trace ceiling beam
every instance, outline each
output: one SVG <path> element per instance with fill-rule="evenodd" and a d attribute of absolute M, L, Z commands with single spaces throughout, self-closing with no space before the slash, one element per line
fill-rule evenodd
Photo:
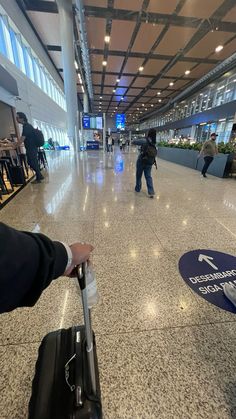
<path fill-rule="evenodd" d="M 85 6 L 85 16 L 92 17 L 97 17 L 106 18 L 114 20 L 136 21 L 140 19 L 140 23 L 148 21 L 150 23 L 160 24 L 164 25 L 168 23 L 177 26 L 185 26 L 195 28 L 197 28 L 201 22 L 201 19 L 197 18 L 186 17 L 155 13 L 148 13 L 143 9 L 141 13 L 138 11 L 133 11 L 122 9 L 114 9 L 111 11 L 104 7 L 90 6 Z"/>
<path fill-rule="evenodd" d="M 116 20 L 137 21 L 139 18 L 141 22 L 146 22 L 158 24 L 163 25 L 167 24 L 176 26 L 194 28 L 198 28 L 200 24 L 204 22 L 204 20 L 200 18 L 192 17 L 179 16 L 176 14 L 147 13 L 143 10 L 140 17 L 140 11 L 133 11 L 121 9 L 117 9 L 109 10 L 108 8 L 93 6 L 85 6 L 85 16 L 92 17 L 98 17 L 108 19 Z M 216 16 L 211 18 L 210 22 L 213 28 L 218 26 L 218 30 L 226 32 L 236 32 L 236 22 L 227 22 L 221 21 L 217 14 Z M 231 9 L 235 4 L 235 0 L 228 0 L 232 4 Z"/>
<path fill-rule="evenodd" d="M 169 55 L 155 54 L 139 53 L 133 52 L 129 52 L 129 57 L 146 59 L 147 54 L 149 58 L 159 60 L 165 60 L 169 61 L 174 57 Z M 215 59 L 211 59 L 188 57 L 182 57 L 180 61 L 192 63 L 191 62 L 197 63 L 212 64 L 216 64 L 220 61 Z M 109 50 L 109 54 L 110 56 L 114 56 L 125 57 L 126 55 L 126 51 L 119 51 Z M 100 55 L 104 55 L 104 51 L 105 50 L 101 49 L 90 48 L 89 51 L 90 54 Z"/>
<path fill-rule="evenodd" d="M 235 0 L 224 0 L 224 1 L 218 9 L 213 13 L 212 18 L 216 18 L 221 19 L 230 11 L 235 4 Z M 205 35 L 204 36 L 205 31 L 202 25 L 201 25 L 199 29 L 192 38 L 186 46 L 182 52 L 180 50 L 179 54 L 185 54 L 191 50 L 194 45 L 199 41 L 199 37 L 201 40 Z M 216 76 L 211 76 L 208 81 L 203 82 L 202 86 L 200 87 L 204 87 L 207 83 L 208 84 L 216 78 Z M 189 91 L 189 87 L 191 90 L 191 83 L 187 84 L 189 85 L 186 85 L 184 90 L 188 91 L 188 95 L 190 95 Z M 164 73 L 169 70 L 169 65 L 173 66 L 169 63 L 170 64 L 163 69 L 163 73 Z M 150 117 L 150 115 L 156 112 L 151 112 L 151 114 L 147 113 L 147 117 Z M 168 103 L 164 106 L 172 106 L 172 105 Z M 195 93 L 193 89 L 192 90 L 191 94 Z M 138 95 L 138 96 L 142 95 L 142 92 Z M 160 107 L 160 112 L 162 112 L 162 107 L 161 109 Z M 152 82 L 148 83 L 152 85 Z M 131 106 L 134 103 L 132 102 Z M 164 109 L 163 109 L 164 112 L 166 110 Z M 198 40 L 196 43 L 197 38 Z M 128 106 L 127 111 L 129 108 Z M 158 77 L 157 80 L 159 79 Z"/>
<path fill-rule="evenodd" d="M 182 60 L 183 56 L 187 54 L 200 40 L 204 38 L 204 37 L 212 28 L 209 20 L 204 20 L 201 24 L 198 29 L 190 40 L 184 48 L 178 51 L 178 52 L 164 67 L 158 75 L 152 79 L 149 83 L 140 93 L 137 97 L 137 99 L 141 98 L 143 94 L 165 75 L 177 62 Z M 223 18 L 227 12 L 232 9 L 232 4 L 235 4 L 235 0 L 224 0 L 223 4 L 215 11 L 211 17 L 213 20 L 216 16 L 219 19 Z M 136 102 L 134 101 L 127 107 L 126 111 Z"/>
<path fill-rule="evenodd" d="M 141 17 L 143 12 L 145 12 L 149 4 L 149 1 L 151 0 L 143 0 L 141 11 L 138 14 L 134 30 L 133 31 L 130 42 L 123 61 L 122 65 L 120 69 L 119 75 L 119 79 L 121 78 L 122 74 L 129 57 L 135 41 L 139 31 L 141 24 Z M 118 87 L 118 81 L 115 86 L 115 88 Z M 107 111 L 108 111 L 110 105 L 109 104 Z M 112 95 L 111 100 L 112 102 L 113 97 Z M 120 104 L 121 103 L 118 103 L 118 108 Z"/>
<path fill-rule="evenodd" d="M 106 27 L 105 34 L 106 36 L 110 36 L 111 35 L 112 25 L 112 20 L 108 18 L 106 20 Z M 103 60 L 107 62 L 109 53 L 109 42 L 107 43 L 106 44 L 104 39 L 104 41 Z M 103 89 L 105 81 L 106 70 L 106 66 L 103 67 L 103 68 L 101 84 L 101 95 L 103 95 Z M 110 10 L 112 11 L 114 7 L 114 0 L 108 0 L 108 10 Z"/>

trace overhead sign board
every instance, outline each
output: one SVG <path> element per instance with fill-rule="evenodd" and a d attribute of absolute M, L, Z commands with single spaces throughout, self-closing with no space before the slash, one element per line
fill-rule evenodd
<path fill-rule="evenodd" d="M 119 130 L 124 130 L 125 128 L 125 114 L 116 114 L 116 128 Z"/>
<path fill-rule="evenodd" d="M 102 130 L 103 128 L 103 116 L 98 114 L 83 114 L 82 120 L 83 128 L 86 129 Z"/>
<path fill-rule="evenodd" d="M 236 257 L 232 255 L 207 249 L 202 249 L 198 250 L 194 250 L 184 254 L 179 261 L 179 270 L 182 277 L 188 286 L 196 293 L 207 301 L 227 311 L 234 313 L 236 313 L 236 307 L 228 300 L 223 291 L 223 285 L 226 283 L 230 283 L 236 286 Z"/>

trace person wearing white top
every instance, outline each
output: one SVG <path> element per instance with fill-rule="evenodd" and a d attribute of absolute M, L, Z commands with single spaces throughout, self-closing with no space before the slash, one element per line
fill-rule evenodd
<path fill-rule="evenodd" d="M 108 152 L 112 152 L 113 151 L 112 144 L 113 142 L 112 137 L 113 136 L 109 135 L 108 140 Z"/>

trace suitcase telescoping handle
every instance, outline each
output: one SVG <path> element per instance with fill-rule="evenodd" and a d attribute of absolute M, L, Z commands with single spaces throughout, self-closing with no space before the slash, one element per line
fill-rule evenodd
<path fill-rule="evenodd" d="M 77 267 L 77 276 L 82 295 L 82 299 L 84 318 L 85 329 L 86 341 L 86 346 L 88 361 L 90 375 L 91 379 L 91 383 L 93 394 L 96 395 L 96 378 L 95 369 L 94 356 L 93 339 L 93 335 L 91 323 L 90 311 L 88 305 L 88 299 L 86 285 L 86 279 L 87 263 L 83 263 L 83 264 Z"/>

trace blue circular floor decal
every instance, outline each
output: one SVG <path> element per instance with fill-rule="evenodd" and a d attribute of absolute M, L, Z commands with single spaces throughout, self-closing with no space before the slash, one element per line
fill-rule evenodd
<path fill-rule="evenodd" d="M 189 286 L 200 296 L 209 302 L 225 310 L 236 313 L 236 308 L 224 295 L 222 286 L 227 282 L 236 286 L 236 257 L 231 255 L 216 251 L 202 249 L 198 250 L 194 250 L 184 254 L 179 261 L 179 270 L 182 277 L 187 284 Z"/>

